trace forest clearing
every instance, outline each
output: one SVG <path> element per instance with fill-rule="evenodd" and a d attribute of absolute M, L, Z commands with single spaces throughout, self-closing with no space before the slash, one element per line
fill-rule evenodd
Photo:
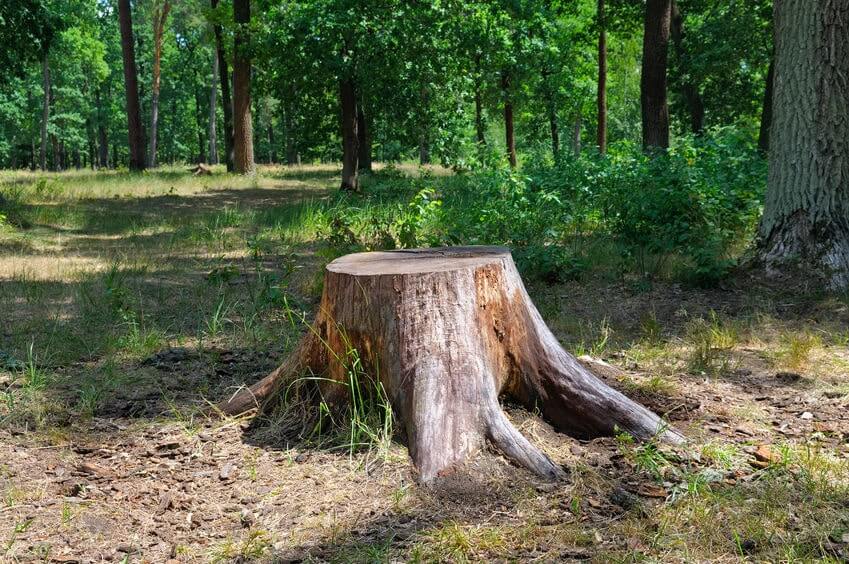
<path fill-rule="evenodd" d="M 359 202 L 338 194 L 335 167 L 265 167 L 251 180 L 222 174 L 196 178 L 183 169 L 164 169 L 135 177 L 110 173 L 16 174 L 29 230 L 3 232 L 0 293 L 3 334 L 2 527 L 5 558 L 14 561 L 296 561 L 627 560 L 646 557 L 655 560 L 845 558 L 849 491 L 849 304 L 846 297 L 811 294 L 802 287 L 760 284 L 743 274 L 709 290 L 668 280 L 645 285 L 603 273 L 611 265 L 597 264 L 593 275 L 563 282 L 529 282 L 529 291 L 548 325 L 571 353 L 610 364 L 597 372 L 609 384 L 665 416 L 691 441 L 684 448 L 634 442 L 626 436 L 581 441 L 555 432 L 532 413 L 508 405 L 509 419 L 569 473 L 562 483 L 545 482 L 494 454 L 483 453 L 439 488 L 418 487 L 406 451 L 379 408 L 324 435 L 293 435 L 291 413 L 278 412 L 250 427 L 250 419 L 209 417 L 206 408 L 265 375 L 290 353 L 316 306 L 323 264 L 366 234 L 368 225 L 396 214 L 423 182 L 438 192 L 451 177 L 440 173 L 420 177 L 415 168 L 375 173 Z M 347 234 L 337 226 L 346 217 L 352 220 Z"/>

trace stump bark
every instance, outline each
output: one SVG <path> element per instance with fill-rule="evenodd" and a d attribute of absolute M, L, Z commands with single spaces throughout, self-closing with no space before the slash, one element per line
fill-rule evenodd
<path fill-rule="evenodd" d="M 422 483 L 450 470 L 489 442 L 515 462 L 544 477 L 556 480 L 564 472 L 510 423 L 499 405 L 499 396 L 507 395 L 531 410 L 538 410 L 557 430 L 582 439 L 613 434 L 617 429 L 642 439 L 656 436 L 676 444 L 684 439 L 649 410 L 604 384 L 561 347 L 529 298 L 508 249 L 500 247 L 451 247 L 351 254 L 340 258 L 327 265 L 321 305 L 313 326 L 287 361 L 264 379 L 218 405 L 224 414 L 239 414 L 259 406 L 279 390 L 282 383 L 307 370 L 323 374 L 327 382 L 347 382 L 346 366 L 339 360 L 354 346 L 367 370 L 378 377 L 406 434 L 408 448 Z M 322 384 L 325 401 L 341 400 L 338 385 Z"/>

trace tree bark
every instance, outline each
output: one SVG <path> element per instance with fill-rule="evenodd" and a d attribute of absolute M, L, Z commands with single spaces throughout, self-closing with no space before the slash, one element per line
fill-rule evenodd
<path fill-rule="evenodd" d="M 372 153 L 371 132 L 368 123 L 368 118 L 363 108 L 363 103 L 357 105 L 357 126 L 358 148 L 358 167 L 360 171 L 368 172 L 372 172 Z"/>
<path fill-rule="evenodd" d="M 209 160 L 210 164 L 218 164 L 219 160 L 217 146 L 216 123 L 217 125 L 217 100 L 218 78 L 218 70 L 219 62 L 216 54 L 212 55 L 212 80 L 210 90 L 209 115 L 208 126 L 209 148 Z"/>
<path fill-rule="evenodd" d="M 762 111 L 759 135 L 758 143 L 758 147 L 762 154 L 768 154 L 770 145 L 770 132 L 772 124 L 773 109 L 774 75 L 774 55 L 770 62 L 766 79 L 764 99 Z"/>
<path fill-rule="evenodd" d="M 253 174 L 255 170 L 251 108 L 251 71 L 250 40 L 248 27 L 250 22 L 250 0 L 234 0 L 234 20 L 237 26 L 234 36 L 233 90 L 234 118 L 233 132 L 234 136 L 234 171 L 239 174 Z"/>
<path fill-rule="evenodd" d="M 504 99 L 504 116 L 505 132 L 506 150 L 511 168 L 516 168 L 517 164 L 517 158 L 515 140 L 513 106 L 510 93 L 511 81 L 509 71 L 502 71 L 501 82 L 501 86 Z"/>
<path fill-rule="evenodd" d="M 511 424 L 499 406 L 498 397 L 504 393 L 530 410 L 537 410 L 558 430 L 584 439 L 623 431 L 642 439 L 658 436 L 677 444 L 684 438 L 664 424 L 656 415 L 604 384 L 561 347 L 528 296 L 508 250 L 500 247 L 455 247 L 347 255 L 330 263 L 326 270 L 323 296 L 315 324 L 294 353 L 283 365 L 249 389 L 244 389 L 218 407 L 226 414 L 238 414 L 264 403 L 306 369 L 323 376 L 318 384 L 323 400 L 332 406 L 345 402 L 349 372 L 344 360 L 352 349 L 357 351 L 365 373 L 379 380 L 405 432 L 408 448 L 421 483 L 452 471 L 489 442 L 511 460 L 548 479 L 563 477 L 563 471 Z"/>
<path fill-rule="evenodd" d="M 667 98 L 667 76 L 668 46 L 670 34 L 671 0 L 647 0 L 645 11 L 641 85 L 642 135 L 644 149 L 669 148 L 669 120 Z"/>
<path fill-rule="evenodd" d="M 597 128 L 597 145 L 600 153 L 605 154 L 607 150 L 607 46 L 606 27 L 605 0 L 598 0 L 597 11 L 597 15 L 599 28 L 598 51 L 598 71 L 597 94 L 597 119 L 598 123 Z"/>
<path fill-rule="evenodd" d="M 340 82 L 341 128 L 342 132 L 343 160 L 341 190 L 359 192 L 358 166 L 358 129 L 356 89 L 352 78 L 343 78 Z"/>
<path fill-rule="evenodd" d="M 130 153 L 129 169 L 133 171 L 142 171 L 145 167 L 144 144 L 140 108 L 132 23 L 130 0 L 119 0 L 118 5 L 122 50 L 127 115 L 128 123 L 128 138 Z"/>
<path fill-rule="evenodd" d="M 50 76 L 48 54 L 46 51 L 43 60 L 43 91 L 44 89 L 42 116 L 41 129 L 41 138 L 39 158 L 40 160 L 40 167 L 42 171 L 47 170 L 47 153 L 48 131 L 48 126 L 50 110 Z"/>
<path fill-rule="evenodd" d="M 213 26 L 218 64 L 219 78 L 221 87 L 221 99 L 223 114 L 223 130 L 225 153 L 225 160 L 227 171 L 231 173 L 234 169 L 234 146 L 233 119 L 233 109 L 230 91 L 230 81 L 221 25 L 215 25 Z M 218 5 L 219 0 L 211 0 L 211 8 L 215 9 Z"/>
<path fill-rule="evenodd" d="M 688 58 L 684 42 L 684 23 L 683 16 L 676 2 L 672 0 L 671 7 L 671 34 L 677 58 L 683 74 L 687 75 L 681 86 L 682 93 L 686 103 L 690 117 L 691 131 L 698 136 L 704 132 L 704 117 L 705 113 L 704 104 L 698 86 L 689 74 Z"/>
<path fill-rule="evenodd" d="M 560 148 L 560 137 L 556 109 L 552 103 L 549 108 L 549 126 L 552 145 L 552 152 L 555 159 L 559 158 Z"/>
<path fill-rule="evenodd" d="M 759 235 L 760 255 L 769 274 L 783 274 L 800 268 L 804 277 L 822 277 L 829 288 L 849 287 L 849 113 L 849 3 L 845 0 L 777 0 L 774 9 L 776 40 L 772 121 L 767 195 Z"/>

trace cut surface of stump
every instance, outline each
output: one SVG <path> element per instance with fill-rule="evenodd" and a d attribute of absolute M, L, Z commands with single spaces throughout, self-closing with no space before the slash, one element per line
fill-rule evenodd
<path fill-rule="evenodd" d="M 655 414 L 603 383 L 560 346 L 529 298 L 508 249 L 501 247 L 451 247 L 351 254 L 335 260 L 327 266 L 320 309 L 313 326 L 287 361 L 264 379 L 218 406 L 225 414 L 238 414 L 258 406 L 280 389 L 282 383 L 307 370 L 323 374 L 329 382 L 347 382 L 346 353 L 355 348 L 366 370 L 380 381 L 405 432 L 410 455 L 423 483 L 453 469 L 489 442 L 510 459 L 541 476 L 556 479 L 564 472 L 512 425 L 499 405 L 499 396 L 506 395 L 533 411 L 537 409 L 557 430 L 582 439 L 613 434 L 617 429 L 644 440 L 656 436 L 675 443 L 684 440 Z M 322 383 L 322 394 L 327 401 L 344 400 L 340 387 Z"/>

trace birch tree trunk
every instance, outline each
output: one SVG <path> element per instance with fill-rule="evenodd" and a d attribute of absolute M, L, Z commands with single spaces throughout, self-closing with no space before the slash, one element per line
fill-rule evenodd
<path fill-rule="evenodd" d="M 822 277 L 826 285 L 833 288 L 849 287 L 849 110 L 849 0 L 777 0 L 775 4 L 775 69 L 767 196 L 759 233 L 760 256 L 769 274 L 781 274 L 800 268 L 805 276 Z"/>

